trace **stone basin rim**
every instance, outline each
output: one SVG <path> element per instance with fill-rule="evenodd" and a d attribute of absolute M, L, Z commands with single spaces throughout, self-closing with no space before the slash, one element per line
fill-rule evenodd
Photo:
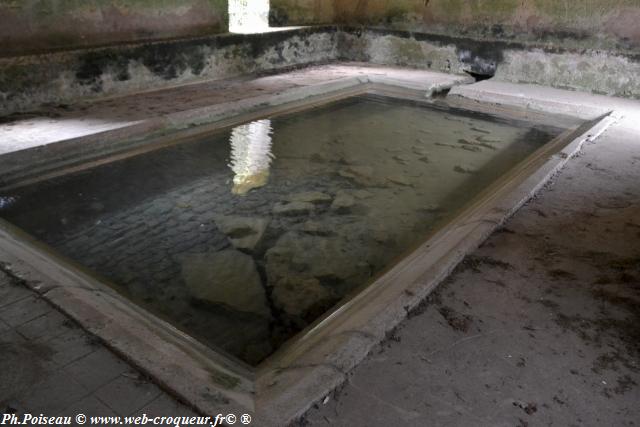
<path fill-rule="evenodd" d="M 179 399 L 203 413 L 252 413 L 267 425 L 291 421 L 300 416 L 314 403 L 338 386 L 346 376 L 390 330 L 404 320 L 409 310 L 423 300 L 466 254 L 476 247 L 552 177 L 579 150 L 585 141 L 594 139 L 613 123 L 614 117 L 605 114 L 574 129 L 570 129 L 534 153 L 497 182 L 467 209 L 425 241 L 422 245 L 367 287 L 368 292 L 355 292 L 291 340 L 256 368 L 209 348 L 123 297 L 88 270 L 54 252 L 6 221 L 0 219 L 0 257 L 3 270 L 20 279 L 45 299 L 78 322 L 86 330 L 99 338 L 110 348 L 150 376 L 161 386 Z M 378 80 L 375 84 L 370 82 L 357 84 L 357 92 L 379 94 L 429 102 L 414 86 L 403 87 L 396 82 L 388 85 Z M 367 318 L 369 327 L 361 328 L 354 321 L 353 312 L 365 299 L 369 299 L 357 321 Z M 309 348 L 328 356 L 320 360 L 310 357 Z M 383 291 L 379 283 L 405 283 Z M 329 102 L 339 96 L 339 92 L 315 102 Z M 424 259 L 427 250 L 432 265 L 416 264 Z M 495 107 L 476 105 L 480 109 L 496 111 Z M 353 96 L 355 91 L 349 90 L 343 97 Z M 341 330 L 339 334 L 331 334 L 331 330 Z M 262 115 L 275 113 L 262 111 Z"/>

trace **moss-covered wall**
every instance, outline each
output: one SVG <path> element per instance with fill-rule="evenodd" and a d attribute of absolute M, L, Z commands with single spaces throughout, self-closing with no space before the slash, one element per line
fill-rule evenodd
<path fill-rule="evenodd" d="M 640 0 L 323 0 L 271 0 L 273 9 L 279 13 L 279 25 L 298 25 L 317 22 L 376 25 L 381 25 L 398 29 L 413 30 L 459 36 L 467 36 L 486 39 L 513 39 L 521 41 L 534 41 L 555 44 L 573 44 L 579 48 L 582 41 L 582 47 L 640 49 Z"/>
<path fill-rule="evenodd" d="M 15 54 L 60 48 L 91 46 L 124 42 L 202 35 L 214 33 L 226 32 L 228 27 L 228 11 L 227 0 L 0 0 L 0 55 Z"/>

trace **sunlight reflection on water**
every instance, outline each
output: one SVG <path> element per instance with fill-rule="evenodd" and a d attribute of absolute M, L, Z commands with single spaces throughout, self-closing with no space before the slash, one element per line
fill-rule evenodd
<path fill-rule="evenodd" d="M 251 190 L 266 185 L 269 177 L 269 167 L 274 157 L 272 153 L 272 137 L 273 129 L 270 120 L 266 119 L 252 122 L 248 124 L 235 127 L 232 131 L 231 138 L 231 160 L 229 165 L 234 174 L 232 194 L 244 195 Z"/>

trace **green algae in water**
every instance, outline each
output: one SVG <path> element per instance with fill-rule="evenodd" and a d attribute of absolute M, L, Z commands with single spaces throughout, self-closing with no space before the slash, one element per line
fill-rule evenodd
<path fill-rule="evenodd" d="M 251 364 L 257 364 L 298 331 L 331 308 L 350 291 L 369 282 L 501 176 L 561 131 L 459 110 L 430 107 L 383 98 L 355 97 L 308 110 L 258 121 L 199 137 L 195 140 L 33 185 L 2 196 L 0 215 L 114 283 L 123 294 L 215 349 L 227 352 Z"/>

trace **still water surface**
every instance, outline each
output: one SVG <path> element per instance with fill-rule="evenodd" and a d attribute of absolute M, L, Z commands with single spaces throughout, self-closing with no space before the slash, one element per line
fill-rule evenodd
<path fill-rule="evenodd" d="M 200 137 L 196 140 L 40 183 L 0 196 L 0 215 L 52 246 L 61 253 L 109 279 L 118 290 L 206 344 L 225 351 L 249 363 L 258 364 L 287 339 L 317 318 L 353 289 L 368 282 L 465 205 L 481 191 L 559 133 L 559 129 L 537 127 L 458 110 L 431 108 L 393 100 L 369 97 L 356 97 L 301 112 L 258 121 Z"/>

